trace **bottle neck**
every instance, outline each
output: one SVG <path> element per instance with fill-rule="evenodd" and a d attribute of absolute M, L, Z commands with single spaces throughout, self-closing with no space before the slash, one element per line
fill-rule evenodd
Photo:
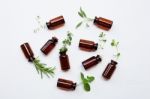
<path fill-rule="evenodd" d="M 33 57 L 29 57 L 28 61 L 31 62 L 32 62 L 36 59 Z"/>
<path fill-rule="evenodd" d="M 94 45 L 94 49 L 97 50 L 98 46 L 98 43 L 95 43 Z"/>
<path fill-rule="evenodd" d="M 119 63 L 115 62 L 117 61 L 111 60 L 111 64 L 113 65 L 117 65 Z"/>
<path fill-rule="evenodd" d="M 97 55 L 96 58 L 97 62 L 100 62 L 101 60 L 101 59 L 100 55 Z"/>

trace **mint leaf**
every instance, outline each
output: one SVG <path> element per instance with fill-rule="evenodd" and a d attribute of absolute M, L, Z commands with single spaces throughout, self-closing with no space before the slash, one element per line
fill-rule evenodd
<path fill-rule="evenodd" d="M 88 83 L 84 83 L 84 87 L 85 91 L 90 91 L 90 85 Z"/>
<path fill-rule="evenodd" d="M 95 78 L 92 76 L 87 76 L 87 77 L 88 82 L 92 83 L 90 82 L 94 81 Z"/>

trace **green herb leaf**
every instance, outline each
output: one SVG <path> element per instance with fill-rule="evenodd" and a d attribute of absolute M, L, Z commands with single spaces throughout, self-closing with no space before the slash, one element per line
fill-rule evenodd
<path fill-rule="evenodd" d="M 63 45 L 64 46 L 60 48 L 60 52 L 63 53 L 61 52 L 66 52 L 68 50 L 67 47 L 68 46 L 72 45 L 71 44 L 73 34 L 69 31 L 67 31 L 67 38 L 62 41 Z"/>
<path fill-rule="evenodd" d="M 80 13 L 84 16 L 82 17 L 87 17 L 86 14 L 82 9 L 82 7 L 80 7 Z"/>
<path fill-rule="evenodd" d="M 85 90 L 88 91 L 90 91 L 90 84 L 88 83 L 92 83 L 90 82 L 94 81 L 95 78 L 92 76 L 87 76 L 87 78 L 85 78 L 83 73 L 80 73 L 82 82 L 83 85 Z"/>
<path fill-rule="evenodd" d="M 89 82 L 95 81 L 93 80 L 96 79 L 92 76 L 87 76 L 88 83 Z"/>
<path fill-rule="evenodd" d="M 34 64 L 36 69 L 39 75 L 39 72 L 41 74 L 41 78 L 43 78 L 43 74 L 47 75 L 49 78 L 49 75 L 53 77 L 54 73 L 55 67 L 44 67 L 47 65 L 39 62 L 41 61 L 37 58 L 33 61 L 33 65 Z"/>
<path fill-rule="evenodd" d="M 81 71 L 80 76 L 81 74 L 81 79 L 83 82 L 84 78 L 84 75 Z"/>
<path fill-rule="evenodd" d="M 82 21 L 80 22 L 76 25 L 76 29 L 81 26 L 83 22 Z"/>
<path fill-rule="evenodd" d="M 80 12 L 78 12 L 78 15 L 83 18 L 83 14 Z"/>
<path fill-rule="evenodd" d="M 84 87 L 85 91 L 90 91 L 90 85 L 88 83 L 84 83 Z"/>

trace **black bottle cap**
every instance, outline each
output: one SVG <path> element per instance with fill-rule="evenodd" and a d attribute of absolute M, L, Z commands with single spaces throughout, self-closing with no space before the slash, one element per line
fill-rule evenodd
<path fill-rule="evenodd" d="M 49 30 L 49 22 L 46 22 L 46 25 Z"/>
<path fill-rule="evenodd" d="M 111 59 L 111 64 L 116 65 L 118 64 L 116 61 L 112 60 Z"/>
<path fill-rule="evenodd" d="M 72 86 L 73 88 L 74 91 L 76 89 L 76 85 L 78 84 L 74 83 L 73 84 Z"/>
<path fill-rule="evenodd" d="M 99 54 L 98 56 L 97 54 L 96 59 L 99 63 L 101 60 L 102 60 Z"/>
<path fill-rule="evenodd" d="M 98 46 L 98 43 L 95 43 L 94 45 L 94 49 L 97 50 Z"/>
<path fill-rule="evenodd" d="M 98 19 L 96 15 L 95 18 L 93 22 L 96 23 L 97 19 Z"/>
<path fill-rule="evenodd" d="M 52 37 L 52 41 L 56 43 L 58 42 L 58 39 L 56 37 Z"/>

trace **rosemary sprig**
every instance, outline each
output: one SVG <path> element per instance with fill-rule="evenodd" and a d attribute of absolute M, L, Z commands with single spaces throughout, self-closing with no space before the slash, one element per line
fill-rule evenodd
<path fill-rule="evenodd" d="M 79 22 L 76 26 L 76 29 L 82 25 L 84 22 L 87 28 L 88 27 L 89 27 L 88 21 L 89 22 L 94 20 L 88 17 L 87 16 L 85 12 L 86 11 L 82 11 L 84 10 L 80 7 L 80 12 L 79 10 L 78 14 L 83 20 Z"/>
<path fill-rule="evenodd" d="M 88 76 L 85 78 L 83 73 L 79 74 L 81 75 L 81 78 L 83 86 L 85 91 L 90 91 L 91 87 L 90 89 L 90 84 L 93 80 L 94 82 L 95 77 L 91 76 Z"/>
<path fill-rule="evenodd" d="M 111 46 L 116 48 L 116 54 L 113 56 L 117 59 L 115 60 L 118 60 L 121 54 L 118 50 L 118 48 L 119 42 L 114 39 L 113 39 L 111 43 Z"/>
<path fill-rule="evenodd" d="M 105 37 L 106 37 L 106 33 L 105 35 L 102 31 L 99 35 L 99 40 L 100 44 L 99 44 L 101 49 L 104 49 L 104 46 L 107 41 Z"/>
<path fill-rule="evenodd" d="M 67 31 L 67 38 L 62 41 L 63 45 L 60 49 L 60 52 L 65 52 L 69 49 L 66 47 L 71 45 L 71 43 L 73 34 L 69 31 Z"/>
<path fill-rule="evenodd" d="M 42 78 L 43 78 L 43 74 L 44 74 L 48 77 L 52 76 L 53 78 L 54 74 L 55 67 L 46 67 L 45 68 L 46 64 L 41 63 L 39 59 L 37 58 L 33 61 L 33 65 L 34 64 L 36 69 L 39 75 L 40 73 L 41 77 Z"/>

